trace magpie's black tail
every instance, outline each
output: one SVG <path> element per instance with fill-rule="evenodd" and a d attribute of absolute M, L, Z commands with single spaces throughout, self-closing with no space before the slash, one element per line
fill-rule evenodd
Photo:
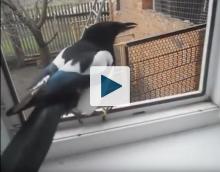
<path fill-rule="evenodd" d="M 47 153 L 52 142 L 53 138 L 55 132 L 61 115 L 66 113 L 66 105 L 60 104 L 44 108 L 40 107 L 36 107 L 28 119 L 16 134 L 3 153 L 1 157 L 1 170 L 4 172 L 37 172 Z"/>

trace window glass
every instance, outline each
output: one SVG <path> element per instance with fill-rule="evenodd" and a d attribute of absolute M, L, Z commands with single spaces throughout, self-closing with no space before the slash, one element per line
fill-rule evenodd
<path fill-rule="evenodd" d="M 121 34 L 117 36 L 114 46 L 114 50 L 116 59 L 116 65 L 125 65 L 130 67 L 131 73 L 131 87 L 130 92 L 131 98 L 131 102 L 135 102 L 169 96 L 182 94 L 200 90 L 203 77 L 200 72 L 205 70 L 202 63 L 205 63 L 204 46 L 209 0 L 194 0 L 190 1 L 186 0 L 179 1 L 175 0 L 115 0 L 105 1 L 103 5 L 101 0 L 93 7 L 98 13 L 100 9 L 99 22 L 108 21 L 134 22 L 138 24 L 135 28 Z M 19 97 L 24 97 L 31 85 L 33 81 L 41 72 L 44 66 L 54 59 L 62 49 L 73 44 L 79 40 L 85 28 L 86 24 L 89 26 L 95 22 L 96 16 L 91 11 L 94 1 L 85 0 L 83 1 L 59 1 L 55 0 L 50 2 L 47 8 L 45 18 L 41 17 L 42 4 L 34 3 L 24 0 L 19 3 L 13 1 L 14 5 L 18 8 L 26 21 L 31 21 L 40 26 L 39 33 L 35 33 L 26 22 L 20 17 L 7 5 L 3 4 L 1 7 L 1 50 L 10 68 L 12 78 L 14 82 Z M 43 18 L 43 23 L 40 23 Z"/>

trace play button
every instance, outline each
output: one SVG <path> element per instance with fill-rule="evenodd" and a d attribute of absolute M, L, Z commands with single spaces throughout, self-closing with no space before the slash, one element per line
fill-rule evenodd
<path fill-rule="evenodd" d="M 102 66 L 95 66 L 90 68 L 90 105 L 93 106 L 115 106 L 129 104 L 130 102 L 130 71 L 129 67 L 125 66 L 116 66 L 112 67 Z"/>
<path fill-rule="evenodd" d="M 103 97 L 111 93 L 116 90 L 117 90 L 122 87 L 122 85 L 114 81 L 103 75 L 101 75 L 101 97 Z"/>

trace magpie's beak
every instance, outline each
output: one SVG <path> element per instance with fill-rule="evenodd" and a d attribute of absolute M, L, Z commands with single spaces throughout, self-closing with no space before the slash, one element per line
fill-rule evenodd
<path fill-rule="evenodd" d="M 124 27 L 123 27 L 122 31 L 125 31 L 133 28 L 137 26 L 137 24 L 132 22 L 126 22 L 128 23 L 124 23 Z"/>

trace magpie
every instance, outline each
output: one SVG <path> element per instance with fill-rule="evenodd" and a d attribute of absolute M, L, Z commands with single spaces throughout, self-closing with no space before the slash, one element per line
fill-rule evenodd
<path fill-rule="evenodd" d="M 129 29 L 135 27 L 136 23 L 106 22 L 94 24 L 86 30 L 81 40 L 73 45 L 62 50 L 49 66 L 45 68 L 40 76 L 34 81 L 27 94 L 20 102 L 7 111 L 7 115 L 12 115 L 20 112 L 30 107 L 35 107 L 30 116 L 14 137 L 3 153 L 2 158 L 2 167 L 3 171 L 38 171 L 49 149 L 61 115 L 70 112 L 73 108 L 83 112 L 91 113 L 94 109 L 88 106 L 89 102 L 89 68 L 92 66 L 109 66 L 115 64 L 115 59 L 113 51 L 113 45 L 115 38 L 119 33 Z"/>
<path fill-rule="evenodd" d="M 110 66 L 115 64 L 115 57 L 113 49 L 113 45 L 116 37 L 118 34 L 127 30 L 133 28 L 138 24 L 130 22 L 125 23 L 119 22 L 101 22 L 91 26 L 85 30 L 84 34 L 80 40 L 73 45 L 63 49 L 52 62 L 52 63 L 47 66 L 39 76 L 33 83 L 30 88 L 30 90 L 26 97 L 23 98 L 20 103 L 11 108 L 7 113 L 8 116 L 21 112 L 21 111 L 31 107 L 39 107 L 43 108 L 52 105 L 61 103 L 66 105 L 66 113 L 69 113 L 72 109 L 75 113 L 73 114 L 86 114 L 90 115 L 95 111 L 96 107 L 91 107 L 89 101 L 89 70 L 91 66 Z"/>

